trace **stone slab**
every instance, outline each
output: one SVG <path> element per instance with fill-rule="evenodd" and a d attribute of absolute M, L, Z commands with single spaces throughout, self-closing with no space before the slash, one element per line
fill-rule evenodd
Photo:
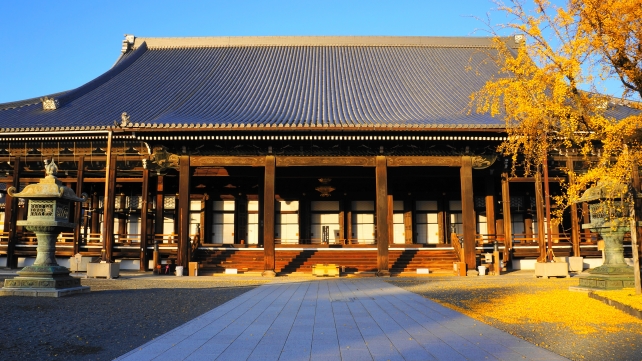
<path fill-rule="evenodd" d="M 552 277 L 569 277 L 568 269 L 568 263 L 564 262 L 553 262 L 539 263 L 539 262 L 535 264 L 535 277 L 541 277 L 545 278 Z"/>
<path fill-rule="evenodd" d="M 74 295 L 84 293 L 90 292 L 90 287 L 84 286 L 76 287 L 61 289 L 39 288 L 31 288 L 17 289 L 4 288 L 0 289 L 0 296 L 15 296 L 38 297 L 61 297 Z"/>
<path fill-rule="evenodd" d="M 193 359 L 274 360 L 326 360 L 343 359 L 366 360 L 455 360 L 477 359 L 566 360 L 564 358 L 415 294 L 375 278 L 358 279 L 344 278 L 325 278 L 308 281 L 295 281 L 279 280 L 260 286 L 121 356 L 118 360 L 126 361 L 154 359 L 189 360 Z"/>

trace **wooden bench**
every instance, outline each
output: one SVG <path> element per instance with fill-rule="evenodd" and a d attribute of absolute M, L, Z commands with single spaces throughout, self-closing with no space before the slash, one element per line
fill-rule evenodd
<path fill-rule="evenodd" d="M 317 276 L 328 276 L 330 277 L 339 276 L 339 269 L 338 265 L 334 264 L 316 264 L 312 266 L 312 275 Z"/>

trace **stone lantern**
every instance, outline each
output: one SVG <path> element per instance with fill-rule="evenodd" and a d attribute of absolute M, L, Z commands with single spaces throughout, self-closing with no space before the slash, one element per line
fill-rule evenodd
<path fill-rule="evenodd" d="M 28 199 L 28 207 L 27 220 L 18 221 L 17 225 L 35 233 L 37 237 L 37 255 L 34 264 L 23 268 L 15 278 L 5 280 L 4 288 L 0 289 L 0 295 L 36 296 L 57 297 L 89 291 L 89 287 L 81 286 L 80 279 L 70 276 L 70 271 L 65 267 L 58 265 L 55 258 L 55 245 L 57 237 L 64 229 L 76 227 L 74 223 L 69 222 L 70 206 L 72 202 L 83 202 L 87 199 L 85 194 L 82 198 L 77 197 L 73 191 L 63 185 L 56 177 L 57 169 L 56 165 L 53 161 L 45 166 L 46 176 L 36 184 L 26 186 L 22 192 L 16 193 L 14 187 L 7 188 L 7 193 L 13 197 Z"/>
<path fill-rule="evenodd" d="M 579 288 L 607 289 L 619 289 L 627 287 L 634 287 L 634 275 L 633 268 L 624 262 L 623 243 L 624 236 L 630 229 L 628 225 L 629 203 L 624 200 L 629 191 L 626 185 L 613 183 L 600 183 L 590 188 L 584 193 L 578 202 L 588 202 L 591 223 L 583 225 L 582 229 L 588 229 L 599 234 L 604 242 L 604 262 L 601 266 L 588 270 L 588 276 L 580 277 Z"/>

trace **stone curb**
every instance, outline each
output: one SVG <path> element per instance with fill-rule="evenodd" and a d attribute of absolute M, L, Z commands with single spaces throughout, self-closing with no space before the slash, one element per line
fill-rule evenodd
<path fill-rule="evenodd" d="M 642 311 L 636 309 L 630 306 L 626 305 L 614 300 L 598 295 L 593 292 L 588 293 L 589 298 L 595 299 L 613 307 L 630 315 L 637 318 L 642 319 Z"/>

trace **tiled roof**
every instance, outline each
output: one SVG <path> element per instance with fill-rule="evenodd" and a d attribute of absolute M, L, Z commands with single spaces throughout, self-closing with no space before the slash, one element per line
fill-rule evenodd
<path fill-rule="evenodd" d="M 7 132 L 62 129 L 101 129 L 121 122 L 121 113 L 127 112 L 134 127 L 213 127 L 261 129 L 266 127 L 323 128 L 368 128 L 377 129 L 400 128 L 455 129 L 459 128 L 502 129 L 503 121 L 484 114 L 468 113 L 469 96 L 493 76 L 498 75 L 498 68 L 487 58 L 492 51 L 490 38 L 369 37 L 224 37 L 220 38 L 137 38 L 131 51 L 125 54 L 114 67 L 99 77 L 76 89 L 57 95 L 58 109 L 44 111 L 40 102 L 13 102 L 17 107 L 0 104 L 0 130 Z M 505 38 L 506 42 L 515 47 L 513 38 Z"/>

